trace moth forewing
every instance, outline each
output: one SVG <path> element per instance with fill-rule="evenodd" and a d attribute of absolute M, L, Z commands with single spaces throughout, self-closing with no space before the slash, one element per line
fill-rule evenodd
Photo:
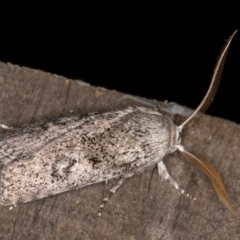
<path fill-rule="evenodd" d="M 141 173 L 146 168 L 157 163 L 168 153 L 172 145 L 175 145 L 175 136 L 174 132 L 176 128 L 170 119 L 151 109 L 136 107 L 130 107 L 125 109 L 102 113 L 94 113 L 81 117 L 80 116 L 55 119 L 51 121 L 33 124 L 20 129 L 13 130 L 4 135 L 0 136 L 0 156 L 2 173 L 0 178 L 1 182 L 1 203 L 6 205 L 13 204 L 24 203 L 77 188 L 119 177 L 121 178 L 118 185 L 110 191 L 114 193 L 126 179 L 137 173 Z M 168 133 L 173 131 L 173 135 Z"/>
<path fill-rule="evenodd" d="M 224 47 L 217 62 L 209 89 L 203 101 L 192 115 L 178 127 L 173 123 L 171 119 L 150 108 L 136 107 L 129 107 L 124 109 L 101 113 L 93 113 L 83 116 L 64 117 L 29 125 L 19 129 L 12 129 L 0 136 L 0 203 L 6 205 L 16 204 L 28 202 L 92 184 L 116 178 L 120 178 L 118 183 L 110 190 L 110 194 L 103 199 L 103 203 L 100 207 L 98 213 L 100 215 L 107 201 L 128 178 L 157 164 L 159 175 L 170 183 L 183 194 L 185 192 L 171 176 L 162 160 L 167 155 L 179 149 L 185 158 L 192 162 L 209 176 L 220 199 L 230 210 L 234 212 L 220 177 L 214 168 L 206 161 L 189 154 L 180 143 L 180 134 L 182 129 L 195 115 L 199 111 L 208 107 L 209 103 L 208 99 L 214 97 L 221 74 L 221 70 L 231 41 L 236 31 L 235 31 Z M 6 128 L 5 124 L 0 126 Z"/>

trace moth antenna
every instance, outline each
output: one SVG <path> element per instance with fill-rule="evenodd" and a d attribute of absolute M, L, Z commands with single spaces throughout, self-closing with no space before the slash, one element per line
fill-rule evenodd
<path fill-rule="evenodd" d="M 218 173 L 210 163 L 206 160 L 200 157 L 197 157 L 187 151 L 180 145 L 181 146 L 177 146 L 180 152 L 182 153 L 183 157 L 189 161 L 196 166 L 208 176 L 211 181 L 215 191 L 218 196 L 220 201 L 235 215 L 239 217 L 239 216 L 233 206 L 226 191 L 225 187 L 219 174 Z"/>
<path fill-rule="evenodd" d="M 234 36 L 238 30 L 235 30 L 233 34 L 228 38 L 226 43 L 222 49 L 217 59 L 213 73 L 210 85 L 206 94 L 202 101 L 193 113 L 180 125 L 177 127 L 181 130 L 198 112 L 200 112 L 204 113 L 208 108 L 211 104 L 215 96 L 218 89 L 218 88 L 222 74 L 223 68 L 225 61 L 229 48 L 230 45 Z"/>

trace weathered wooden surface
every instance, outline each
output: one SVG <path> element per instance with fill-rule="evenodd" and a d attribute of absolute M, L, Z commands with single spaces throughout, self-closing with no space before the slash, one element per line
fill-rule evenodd
<path fill-rule="evenodd" d="M 164 160 L 171 174 L 186 191 L 197 198 L 196 202 L 183 196 L 168 183 L 163 181 L 158 177 L 156 169 L 134 177 L 128 180 L 111 199 L 104 210 L 102 217 L 97 217 L 97 211 L 103 197 L 118 180 L 112 180 L 107 183 L 101 183 L 18 206 L 9 211 L 9 206 L 0 206 L 0 239 L 140 239 L 160 239 L 165 240 L 174 239 L 240 239 L 240 220 L 234 217 L 219 201 L 208 178 L 201 172 L 183 159 L 175 152 Z M 0 63 L 0 122 L 12 126 L 19 126 L 42 119 L 70 115 L 74 112 L 81 114 L 94 111 L 114 109 L 130 105 L 145 105 L 121 93 L 87 85 L 83 82 L 75 81 L 40 71 L 22 68 L 9 64 Z M 193 153 L 208 159 L 221 175 L 230 197 L 240 213 L 240 128 L 237 124 L 217 118 L 202 115 L 192 121 L 184 131 L 182 137 L 184 146 Z"/>

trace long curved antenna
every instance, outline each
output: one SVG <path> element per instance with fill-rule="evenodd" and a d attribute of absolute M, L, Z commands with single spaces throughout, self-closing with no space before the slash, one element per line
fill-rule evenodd
<path fill-rule="evenodd" d="M 194 156 L 194 155 L 188 152 L 181 146 L 179 149 L 185 159 L 186 159 L 196 166 L 208 176 L 211 181 L 217 195 L 218 195 L 219 199 L 235 216 L 239 217 L 238 213 L 237 213 L 232 204 L 229 198 L 221 178 L 217 171 L 214 168 L 209 162 L 202 158 Z"/>
<path fill-rule="evenodd" d="M 235 30 L 233 34 L 228 38 L 227 42 L 222 49 L 217 59 L 216 63 L 211 80 L 211 82 L 208 90 L 204 98 L 195 111 L 180 125 L 177 127 L 181 130 L 198 112 L 200 112 L 204 113 L 208 108 L 211 104 L 217 92 L 221 77 L 227 53 L 232 40 L 234 36 L 238 30 Z"/>

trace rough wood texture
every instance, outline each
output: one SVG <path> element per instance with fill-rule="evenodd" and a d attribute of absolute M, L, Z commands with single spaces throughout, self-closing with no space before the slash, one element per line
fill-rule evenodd
<path fill-rule="evenodd" d="M 174 239 L 240 239 L 240 221 L 231 214 L 219 201 L 208 178 L 199 170 L 181 158 L 179 154 L 175 153 L 164 160 L 171 174 L 186 191 L 197 198 L 196 202 L 183 196 L 168 183 L 163 181 L 158 177 L 156 169 L 129 179 L 111 199 L 104 210 L 102 217 L 97 217 L 97 211 L 103 197 L 118 180 L 110 180 L 108 184 L 102 183 L 75 190 L 33 202 L 17 206 L 10 211 L 8 207 L 0 206 L 0 239 L 139 239 L 160 239 L 165 240 Z M 0 63 L 0 122 L 12 126 L 17 126 L 43 119 L 72 114 L 72 112 L 82 114 L 88 112 L 113 109 L 130 105 L 144 105 L 144 103 L 121 93 L 91 86 L 81 81 L 72 81 L 65 78 L 40 71 L 23 68 L 9 64 Z M 184 146 L 193 153 L 208 159 L 221 175 L 230 197 L 235 204 L 236 209 L 240 209 L 240 129 L 239 125 L 222 119 L 201 115 L 193 120 L 183 132 L 182 137 Z M 154 106 L 154 101 L 146 102 Z"/>

